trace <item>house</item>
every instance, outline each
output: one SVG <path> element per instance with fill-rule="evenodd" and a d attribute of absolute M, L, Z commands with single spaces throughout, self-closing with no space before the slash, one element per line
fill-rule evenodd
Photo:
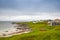
<path fill-rule="evenodd" d="M 48 20 L 48 25 L 51 26 L 56 26 L 60 25 L 60 19 L 56 19 L 54 20 Z"/>

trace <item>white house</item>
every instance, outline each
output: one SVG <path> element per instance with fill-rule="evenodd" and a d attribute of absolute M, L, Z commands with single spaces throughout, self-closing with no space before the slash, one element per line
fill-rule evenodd
<path fill-rule="evenodd" d="M 56 26 L 60 25 L 60 19 L 56 19 L 54 20 L 48 20 L 49 27 L 50 26 Z"/>

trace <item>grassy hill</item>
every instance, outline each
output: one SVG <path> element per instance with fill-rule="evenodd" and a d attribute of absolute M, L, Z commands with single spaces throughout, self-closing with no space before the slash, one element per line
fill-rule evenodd
<path fill-rule="evenodd" d="M 15 35 L 11 37 L 1 37 L 0 40 L 60 40 L 60 26 L 47 26 L 49 25 L 44 22 L 39 22 L 35 23 L 29 22 L 21 22 L 22 24 L 26 24 L 29 25 L 30 29 L 31 27 L 31 32 L 29 33 L 25 33 L 27 34 L 23 33 L 25 34 Z M 20 22 L 18 23 L 20 24 Z"/>

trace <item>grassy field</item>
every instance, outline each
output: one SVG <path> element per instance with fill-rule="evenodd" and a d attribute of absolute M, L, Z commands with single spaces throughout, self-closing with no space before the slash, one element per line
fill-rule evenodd
<path fill-rule="evenodd" d="M 0 40 L 60 40 L 60 26 L 48 26 L 48 24 L 44 22 L 39 22 L 35 23 L 29 22 L 21 22 L 22 24 L 26 24 L 29 25 L 30 29 L 31 27 L 31 32 L 29 33 L 19 35 L 15 35 L 11 37 L 5 37 L 7 38 L 3 37 L 5 38 L 1 37 Z M 19 23 L 19 24 L 20 24 L 20 23 Z"/>

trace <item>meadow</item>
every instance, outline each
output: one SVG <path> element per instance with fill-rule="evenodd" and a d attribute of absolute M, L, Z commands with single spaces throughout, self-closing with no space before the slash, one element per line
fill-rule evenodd
<path fill-rule="evenodd" d="M 29 25 L 30 29 L 31 27 L 31 32 L 18 35 L 16 35 L 9 37 L 0 37 L 0 40 L 60 40 L 60 26 L 50 26 L 45 22 L 41 22 L 33 23 L 32 21 L 30 22 L 18 22 L 18 24 L 25 24 Z"/>

